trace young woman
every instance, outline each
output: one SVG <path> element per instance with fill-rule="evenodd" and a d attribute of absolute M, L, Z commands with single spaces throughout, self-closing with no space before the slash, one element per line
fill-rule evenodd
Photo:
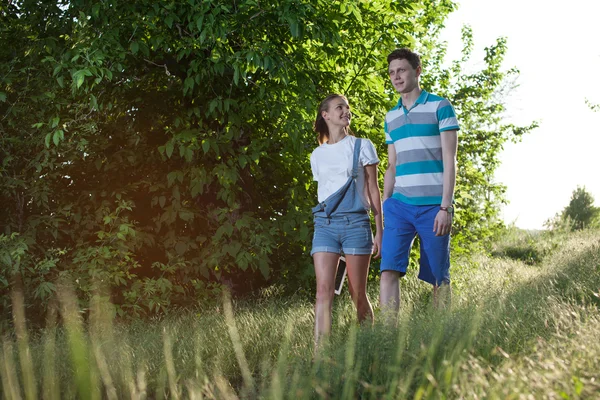
<path fill-rule="evenodd" d="M 315 345 L 319 345 L 319 339 L 330 332 L 331 326 L 335 277 L 341 253 L 345 255 L 350 294 L 357 309 L 357 315 L 360 322 L 366 320 L 373 321 L 373 311 L 366 294 L 366 284 L 371 255 L 379 257 L 382 238 L 382 219 L 380 193 L 377 178 L 377 166 L 379 162 L 374 146 L 369 139 L 358 139 L 350 134 L 351 113 L 349 103 L 343 95 L 333 94 L 324 99 L 320 104 L 314 126 L 320 146 L 315 149 L 311 155 L 311 164 L 314 180 L 318 182 L 318 205 L 313 208 L 315 228 L 311 253 L 314 263 L 317 285 L 315 313 Z M 370 222 L 369 209 L 373 209 L 376 225 L 376 234 L 373 240 Z"/>

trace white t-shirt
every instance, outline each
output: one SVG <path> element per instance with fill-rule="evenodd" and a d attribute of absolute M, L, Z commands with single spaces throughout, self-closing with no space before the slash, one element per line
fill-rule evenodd
<path fill-rule="evenodd" d="M 313 175 L 313 179 L 318 182 L 318 201 L 321 202 L 341 188 L 352 174 L 352 169 L 354 149 L 354 144 L 357 138 L 349 135 L 340 141 L 334 144 L 329 144 L 325 143 L 316 148 L 312 153 L 310 158 Z M 370 208 L 365 180 L 364 166 L 380 163 L 375 148 L 370 140 L 361 138 L 361 147 L 358 164 L 358 176 L 356 182 L 358 190 L 361 195 L 361 199 L 366 209 Z"/>

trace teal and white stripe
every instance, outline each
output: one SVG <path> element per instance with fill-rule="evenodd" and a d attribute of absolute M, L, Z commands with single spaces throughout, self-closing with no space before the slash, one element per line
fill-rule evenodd
<path fill-rule="evenodd" d="M 459 129 L 457 118 L 453 108 L 449 101 L 441 97 L 423 91 L 411 109 L 407 110 L 400 99 L 397 106 L 387 113 L 385 121 L 386 144 L 393 144 L 396 150 L 396 177 L 393 197 L 409 204 L 418 205 L 425 205 L 440 204 L 442 199 L 443 183 L 443 167 L 441 143 L 441 132 Z"/>

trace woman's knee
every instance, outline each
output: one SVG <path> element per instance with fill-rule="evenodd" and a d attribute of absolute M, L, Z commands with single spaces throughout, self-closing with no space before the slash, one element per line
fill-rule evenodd
<path fill-rule="evenodd" d="M 328 301 L 332 301 L 333 299 L 334 293 L 334 289 L 333 285 L 326 283 L 323 284 L 318 284 L 317 287 L 316 298 L 317 302 Z"/>

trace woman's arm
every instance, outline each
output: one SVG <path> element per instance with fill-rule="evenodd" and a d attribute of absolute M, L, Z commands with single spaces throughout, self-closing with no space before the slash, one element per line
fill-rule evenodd
<path fill-rule="evenodd" d="M 377 168 L 378 164 L 364 166 L 365 176 L 365 180 L 367 187 L 368 194 L 376 225 L 376 231 L 374 245 L 374 258 L 379 258 L 381 250 L 383 227 L 382 212 L 382 207 L 380 191 L 378 184 L 378 170 Z"/>

